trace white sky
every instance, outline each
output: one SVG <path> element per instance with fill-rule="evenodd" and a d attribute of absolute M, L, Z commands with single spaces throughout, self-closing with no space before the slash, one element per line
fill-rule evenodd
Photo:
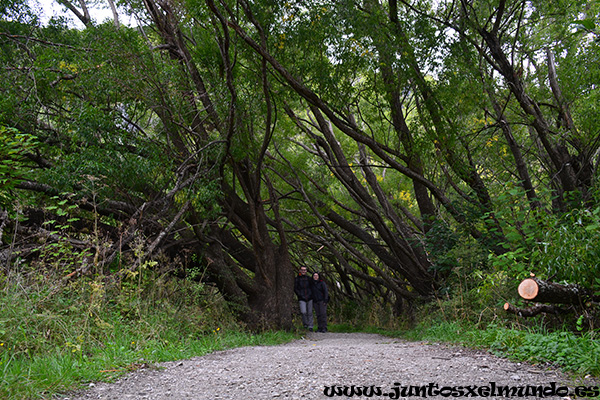
<path fill-rule="evenodd" d="M 55 0 L 28 0 L 30 5 L 35 9 L 40 9 L 42 14 L 43 14 L 41 19 L 44 23 L 49 20 L 52 16 L 62 16 L 72 21 L 75 26 L 79 28 L 83 28 L 83 25 L 73 13 L 64 6 Z M 93 20 L 97 22 L 103 22 L 108 19 L 112 21 L 112 13 L 106 1 L 100 0 L 101 5 L 95 6 L 89 5 L 90 1 L 87 1 L 90 15 Z M 131 25 L 136 24 L 132 21 L 129 21 L 129 17 L 119 12 L 119 19 L 122 24 Z M 74 5 L 79 8 L 79 0 L 71 0 Z"/>

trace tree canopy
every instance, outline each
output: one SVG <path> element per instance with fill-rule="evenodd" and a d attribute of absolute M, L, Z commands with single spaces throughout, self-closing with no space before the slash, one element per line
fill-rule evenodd
<path fill-rule="evenodd" d="M 134 270 L 150 258 L 173 264 L 173 273 L 184 277 L 199 268 L 235 308 L 240 318 L 253 325 L 288 327 L 292 325 L 292 280 L 297 266 L 323 271 L 337 300 L 376 301 L 400 314 L 417 302 L 448 294 L 465 279 L 472 288 L 480 287 L 486 276 L 524 277 L 531 273 L 599 289 L 597 253 L 600 226 L 597 179 L 600 132 L 597 85 L 600 77 L 598 29 L 599 2 L 579 1 L 464 0 L 458 1 L 286 1 L 213 0 L 106 2 L 114 21 L 98 23 L 89 10 L 91 3 L 56 0 L 85 25 L 78 30 L 61 18 L 43 23 L 20 1 L 0 2 L 0 60 L 4 78 L 0 84 L 0 209 L 4 233 L 0 249 L 5 272 L 43 258 L 39 238 L 59 243 L 83 256 L 58 266 L 70 275 Z M 122 25 L 118 15 L 135 15 L 137 26 Z"/>

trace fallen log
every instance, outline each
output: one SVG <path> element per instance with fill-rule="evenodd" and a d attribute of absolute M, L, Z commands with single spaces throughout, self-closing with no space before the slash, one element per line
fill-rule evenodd
<path fill-rule="evenodd" d="M 541 303 L 570 304 L 581 305 L 590 300 L 594 297 L 588 290 L 578 285 L 572 284 L 561 284 L 544 281 L 534 277 L 523 280 L 518 287 L 518 292 L 521 297 L 526 300 Z"/>
<path fill-rule="evenodd" d="M 517 315 L 523 317 L 533 317 L 542 313 L 553 314 L 557 315 L 560 314 L 566 314 L 572 311 L 551 305 L 543 304 L 537 304 L 533 306 L 525 308 L 518 308 L 507 302 L 503 307 L 506 312 Z"/>

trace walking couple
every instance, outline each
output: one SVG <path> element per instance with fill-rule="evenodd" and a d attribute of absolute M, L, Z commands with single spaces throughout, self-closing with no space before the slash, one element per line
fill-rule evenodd
<path fill-rule="evenodd" d="M 327 332 L 327 315 L 326 310 L 329 299 L 328 289 L 325 283 L 321 278 L 318 272 L 314 272 L 310 278 L 307 274 L 307 268 L 303 266 L 299 270 L 299 274 L 295 277 L 294 290 L 298 299 L 302 318 L 302 322 L 305 328 L 312 332 L 313 330 L 313 307 L 317 317 L 317 332 Z"/>

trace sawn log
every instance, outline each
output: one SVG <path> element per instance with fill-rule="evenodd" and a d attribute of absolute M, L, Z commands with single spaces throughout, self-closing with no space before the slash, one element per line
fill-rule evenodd
<path fill-rule="evenodd" d="M 523 280 L 518 287 L 518 292 L 521 297 L 526 300 L 541 303 L 568 304 L 581 305 L 588 301 L 594 299 L 590 291 L 578 285 L 572 284 L 561 284 L 544 281 L 534 277 Z"/>
<path fill-rule="evenodd" d="M 565 314 L 571 311 L 557 307 L 553 305 L 543 304 L 536 304 L 530 307 L 524 308 L 518 308 L 507 302 L 503 307 L 506 312 L 517 315 L 523 317 L 533 317 L 541 313 L 556 314 Z"/>

